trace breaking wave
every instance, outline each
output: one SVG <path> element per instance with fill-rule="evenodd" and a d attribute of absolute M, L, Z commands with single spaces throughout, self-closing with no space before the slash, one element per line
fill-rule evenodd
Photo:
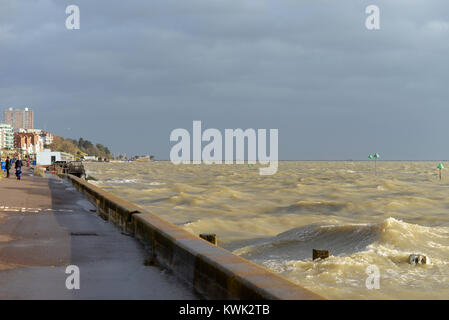
<path fill-rule="evenodd" d="M 369 251 L 388 257 L 393 261 L 407 261 L 408 256 L 412 253 L 420 253 L 434 256 L 434 258 L 439 259 L 438 253 L 441 248 L 448 248 L 449 228 L 427 227 L 414 224 L 410 224 L 394 218 L 389 218 L 377 224 L 353 224 L 335 225 L 327 224 L 323 225 L 313 224 L 289 230 L 274 237 L 256 241 L 256 243 L 234 250 L 234 253 L 250 259 L 262 260 L 275 258 L 293 260 L 305 260 L 311 258 L 312 249 L 323 249 L 330 250 L 332 256 L 347 256 L 358 252 Z"/>

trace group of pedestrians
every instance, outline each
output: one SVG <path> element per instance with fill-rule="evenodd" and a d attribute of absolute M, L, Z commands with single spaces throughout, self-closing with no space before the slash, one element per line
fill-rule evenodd
<path fill-rule="evenodd" d="M 17 159 L 16 158 L 10 159 L 9 156 L 6 158 L 5 164 L 6 176 L 8 179 L 10 175 L 10 170 L 13 165 L 14 165 L 16 171 L 15 174 L 17 178 L 17 180 L 21 180 L 22 170 L 23 163 L 19 155 Z"/>

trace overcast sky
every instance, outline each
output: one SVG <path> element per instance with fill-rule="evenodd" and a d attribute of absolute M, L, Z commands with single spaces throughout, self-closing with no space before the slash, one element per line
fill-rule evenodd
<path fill-rule="evenodd" d="M 171 146 L 169 135 L 174 128 L 192 129 L 192 120 L 202 120 L 204 128 L 254 128 L 279 129 L 279 159 L 365 159 L 369 153 L 379 152 L 384 159 L 449 159 L 449 2 L 445 0 L 332 1 L 308 0 L 137 0 L 118 1 L 94 0 L 36 0 L 30 1 L 0 0 L 0 108 L 30 106 L 35 112 L 35 126 L 65 137 L 83 138 L 109 146 L 113 153 L 153 154 L 160 159 L 168 159 Z M 365 8 L 372 3 L 380 7 L 380 30 L 370 31 L 365 28 Z M 67 30 L 65 8 L 71 4 L 79 5 L 81 13 L 81 30 Z"/>

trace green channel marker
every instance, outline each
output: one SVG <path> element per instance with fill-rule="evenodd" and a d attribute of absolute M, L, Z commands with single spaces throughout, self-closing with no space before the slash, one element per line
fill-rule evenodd
<path fill-rule="evenodd" d="M 441 181 L 442 178 L 442 169 L 444 169 L 444 167 L 442 163 L 439 163 L 438 167 L 437 167 L 439 170 L 439 177 Z"/>
<path fill-rule="evenodd" d="M 376 153 L 373 155 L 370 154 L 368 157 L 369 159 L 373 159 L 374 157 L 375 163 L 375 175 L 377 175 L 377 159 L 381 157 L 380 156 L 378 153 Z"/>
<path fill-rule="evenodd" d="M 377 153 L 376 152 L 374 156 L 375 160 L 375 174 L 377 177 L 377 159 L 381 156 Z"/>

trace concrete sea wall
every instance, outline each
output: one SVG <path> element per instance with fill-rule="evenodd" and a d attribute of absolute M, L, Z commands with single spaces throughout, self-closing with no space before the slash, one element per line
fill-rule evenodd
<path fill-rule="evenodd" d="M 128 232 L 143 242 L 153 257 L 148 263 L 157 263 L 173 271 L 176 275 L 189 283 L 201 294 L 210 299 L 277 299 L 296 300 L 323 299 L 322 297 L 289 281 L 281 276 L 212 244 L 161 218 L 132 203 L 110 193 L 77 177 L 70 175 L 59 175 L 67 179 L 96 206 L 98 214 L 105 219 L 111 221 L 124 231 Z"/>

